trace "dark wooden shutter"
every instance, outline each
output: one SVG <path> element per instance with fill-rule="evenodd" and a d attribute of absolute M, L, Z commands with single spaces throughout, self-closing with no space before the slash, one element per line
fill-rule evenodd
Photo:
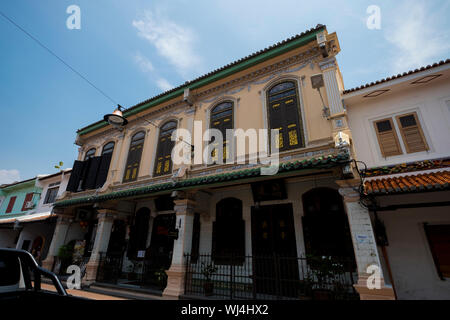
<path fill-rule="evenodd" d="M 211 253 L 212 259 L 215 263 L 216 262 L 217 256 L 217 223 L 215 220 L 212 224 L 212 248 Z"/>
<path fill-rule="evenodd" d="M 278 139 L 274 139 L 278 142 L 279 151 L 282 151 L 304 147 L 304 142 L 302 125 L 299 114 L 299 107 L 297 91 L 293 82 L 286 82 L 277 85 L 269 91 L 268 98 L 270 129 L 279 129 L 279 134 Z"/>
<path fill-rule="evenodd" d="M 87 169 L 87 174 L 85 178 L 84 187 L 85 190 L 94 189 L 96 185 L 97 175 L 98 170 L 100 165 L 101 157 L 93 157 L 88 160 L 90 162 L 89 167 L 88 171 Z"/>
<path fill-rule="evenodd" d="M 236 255 L 233 262 L 234 263 L 240 264 L 245 262 L 245 220 L 241 220 L 237 223 L 236 228 L 236 233 L 237 241 L 236 245 L 237 245 L 235 249 Z"/>
<path fill-rule="evenodd" d="M 68 184 L 66 188 L 66 191 L 75 192 L 77 192 L 80 181 L 84 167 L 85 162 L 76 160 L 73 165 L 73 166 L 70 178 Z"/>
<path fill-rule="evenodd" d="M 10 198 L 7 209 L 6 209 L 5 213 L 11 213 L 15 203 L 17 197 L 15 196 L 14 196 Z"/>
<path fill-rule="evenodd" d="M 406 149 L 407 153 L 411 153 L 425 151 L 429 149 L 424 135 L 421 127 L 416 113 L 412 113 L 405 115 L 397 116 L 397 121 Z"/>
<path fill-rule="evenodd" d="M 192 239 L 191 252 L 191 262 L 195 264 L 198 260 L 199 251 L 200 239 L 200 216 L 197 212 L 194 216 L 193 227 Z"/>
<path fill-rule="evenodd" d="M 383 157 L 393 156 L 402 154 L 401 148 L 399 143 L 395 129 L 393 125 L 392 119 L 388 118 L 390 119 L 385 119 L 374 122 L 375 129 L 376 131 L 381 153 L 382 153 Z"/>
<path fill-rule="evenodd" d="M 104 154 L 101 158 L 100 163 L 98 169 L 95 187 L 96 189 L 102 187 L 104 184 L 107 178 L 111 160 L 113 154 L 109 153 L 108 154 Z"/>
<path fill-rule="evenodd" d="M 432 225 L 424 224 L 425 231 L 438 274 L 443 280 L 450 277 L 450 225 Z"/>
<path fill-rule="evenodd" d="M 31 201 L 33 197 L 33 193 L 29 193 L 27 194 L 26 194 L 22 207 L 21 211 L 24 211 L 29 210 L 26 206 L 27 202 Z"/>

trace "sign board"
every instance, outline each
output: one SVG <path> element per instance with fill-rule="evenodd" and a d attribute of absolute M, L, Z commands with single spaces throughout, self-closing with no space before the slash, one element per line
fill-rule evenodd
<path fill-rule="evenodd" d="M 139 250 L 137 253 L 137 258 L 144 258 L 145 256 L 145 250 Z"/>

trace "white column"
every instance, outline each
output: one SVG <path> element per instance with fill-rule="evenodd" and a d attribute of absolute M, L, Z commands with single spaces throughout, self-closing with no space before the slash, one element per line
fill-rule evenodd
<path fill-rule="evenodd" d="M 354 285 L 360 296 L 361 300 L 378 300 L 382 299 L 389 300 L 395 300 L 395 295 L 393 289 L 385 285 L 382 271 L 382 267 L 378 252 L 372 225 L 368 209 L 362 206 L 359 202 L 360 196 L 357 190 L 360 181 L 357 179 L 352 180 L 341 180 L 336 182 L 340 185 L 339 193 L 344 197 L 344 202 L 346 211 L 349 221 L 358 274 L 358 283 Z M 379 287 L 372 288 L 376 283 L 376 272 L 379 276 Z"/>
<path fill-rule="evenodd" d="M 50 246 L 46 258 L 42 263 L 43 268 L 50 270 L 52 269 L 55 257 L 58 253 L 59 248 L 63 245 L 65 240 L 70 223 L 70 216 L 59 215 L 56 224 L 54 232 Z"/>
<path fill-rule="evenodd" d="M 184 253 L 191 253 L 192 236 L 193 228 L 194 211 L 195 201 L 188 199 L 184 199 L 182 200 L 174 200 L 175 204 L 176 220 L 176 226 L 179 230 L 178 239 L 174 241 L 172 261 L 170 269 L 166 272 L 168 276 L 167 286 L 162 295 L 173 298 L 177 298 L 184 293 L 185 269 L 185 264 Z"/>
<path fill-rule="evenodd" d="M 93 283 L 96 279 L 97 271 L 100 261 L 100 253 L 106 253 L 108 246 L 113 224 L 114 219 L 114 215 L 106 209 L 100 209 L 98 215 L 98 224 L 93 249 L 89 261 L 86 266 L 86 274 L 82 281 L 86 284 Z"/>

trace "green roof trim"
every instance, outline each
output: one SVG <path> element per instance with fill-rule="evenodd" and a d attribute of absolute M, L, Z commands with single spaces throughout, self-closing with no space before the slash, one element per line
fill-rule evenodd
<path fill-rule="evenodd" d="M 238 180 L 244 181 L 251 178 L 260 177 L 260 168 L 253 168 L 238 171 L 201 177 L 197 177 L 175 182 L 151 185 L 127 190 L 118 191 L 102 195 L 96 195 L 60 201 L 55 203 L 53 207 L 66 207 L 74 205 L 86 204 L 124 198 L 142 196 L 147 196 L 151 194 L 155 194 L 166 191 L 177 190 L 183 190 L 199 186 L 219 184 L 226 182 Z M 298 161 L 282 163 L 276 176 L 281 176 L 284 174 L 306 169 L 317 169 L 334 167 L 348 162 L 350 156 L 346 155 L 330 155 L 326 156 Z"/>
<path fill-rule="evenodd" d="M 319 24 L 314 28 L 300 34 L 263 50 L 257 52 L 249 56 L 229 64 L 225 66 L 175 88 L 140 103 L 130 108 L 124 112 L 124 117 L 129 117 L 149 108 L 153 107 L 179 96 L 183 95 L 184 89 L 189 88 L 193 90 L 246 69 L 299 47 L 304 45 L 316 39 L 316 34 L 322 31 L 327 26 Z M 109 125 L 103 119 L 76 131 L 79 135 L 83 135 Z"/>

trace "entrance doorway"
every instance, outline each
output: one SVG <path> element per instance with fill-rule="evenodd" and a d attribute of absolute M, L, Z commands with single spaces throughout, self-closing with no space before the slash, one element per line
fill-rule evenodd
<path fill-rule="evenodd" d="M 308 255 L 350 259 L 355 266 L 353 246 L 347 216 L 345 212 L 342 198 L 338 191 L 330 188 L 315 188 L 305 193 L 302 198 L 304 210 L 304 215 L 302 219 L 306 253 Z"/>
<path fill-rule="evenodd" d="M 161 289 L 165 288 L 167 279 L 165 277 L 164 271 L 169 269 L 171 264 L 174 242 L 174 238 L 168 234 L 175 229 L 176 218 L 176 214 L 161 214 L 154 218 L 150 246 L 146 251 L 145 260 L 145 284 L 148 285 L 155 286 Z"/>
<path fill-rule="evenodd" d="M 256 207 L 252 207 L 251 217 L 252 223 L 252 238 L 253 270 L 255 278 L 255 288 L 258 293 L 268 294 L 282 296 L 295 296 L 297 292 L 296 288 L 299 278 L 297 251 L 292 204 L 280 204 Z"/>

